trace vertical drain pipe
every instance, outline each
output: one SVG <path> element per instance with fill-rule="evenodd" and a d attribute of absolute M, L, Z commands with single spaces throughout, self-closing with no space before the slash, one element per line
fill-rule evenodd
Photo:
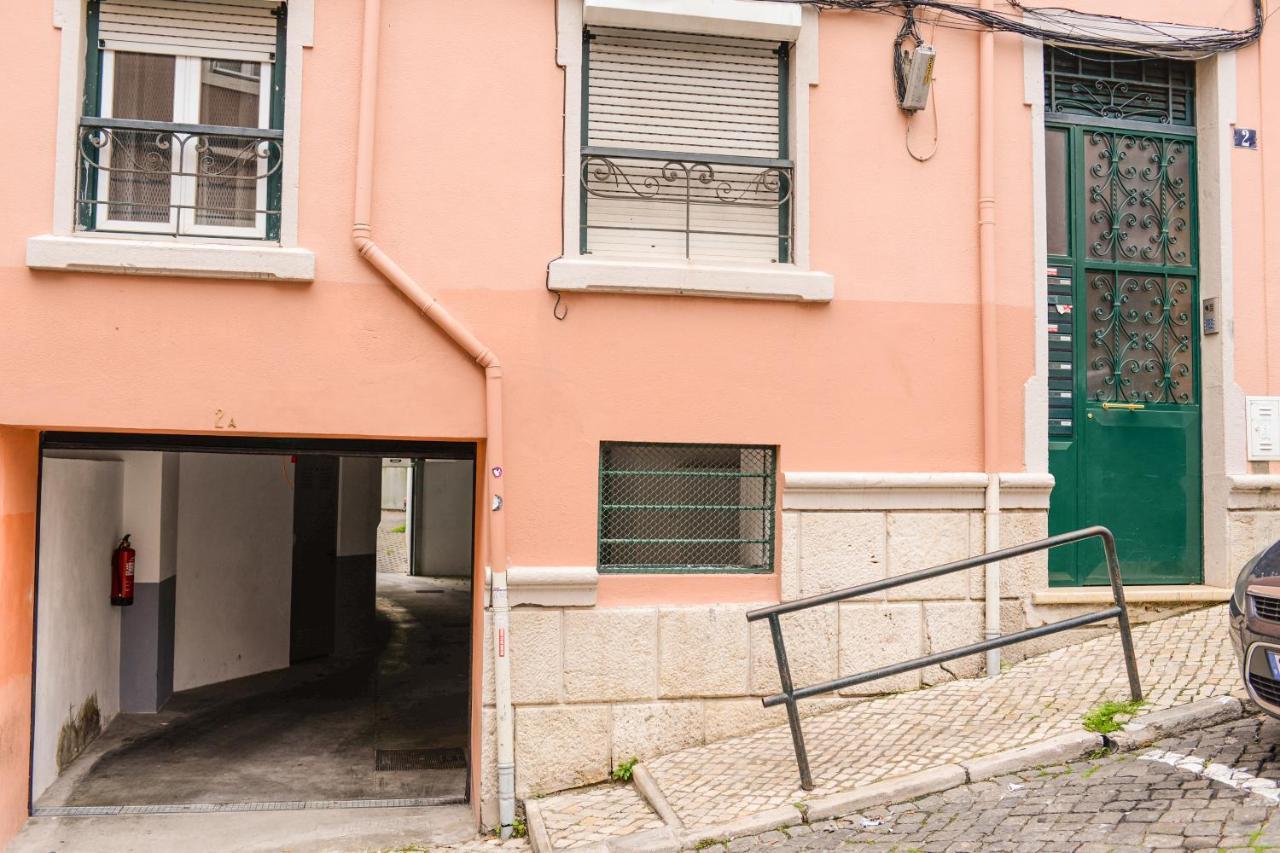
<path fill-rule="evenodd" d="M 990 552 L 1000 548 L 1000 509 L 997 333 L 996 302 L 997 264 L 995 240 L 996 226 L 995 141 L 995 32 L 988 27 L 979 33 L 978 223 L 981 336 L 983 462 L 988 481 L 985 492 L 984 509 L 985 551 Z M 1000 636 L 1000 564 L 991 562 L 985 569 L 985 637 L 991 639 Z M 988 677 L 994 677 L 1000 673 L 1000 649 L 987 651 L 986 672 Z M 989 11 L 994 8 L 994 0 L 982 0 L 981 9 Z"/>
<path fill-rule="evenodd" d="M 511 836 L 514 820 L 514 723 L 511 703 L 509 618 L 503 474 L 502 368 L 496 355 L 376 245 L 372 238 L 371 218 L 380 24 L 380 0 L 365 0 L 364 13 L 356 167 L 355 214 L 352 235 L 357 252 L 485 370 L 486 454 L 486 501 L 482 522 L 486 529 L 491 577 L 497 743 L 497 764 L 500 829 L 503 839 Z"/>

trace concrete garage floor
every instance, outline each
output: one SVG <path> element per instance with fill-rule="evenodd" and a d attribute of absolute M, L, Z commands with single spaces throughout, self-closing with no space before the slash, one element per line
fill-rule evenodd
<path fill-rule="evenodd" d="M 415 850 L 470 841 L 476 836 L 476 823 L 470 807 L 457 805 L 420 808 L 366 808 L 198 814 L 157 814 L 98 817 L 33 817 L 7 848 L 8 853 L 85 853 L 174 853 L 178 851 L 199 851 L 203 853 L 335 853 L 350 853 L 404 849 Z"/>
<path fill-rule="evenodd" d="M 462 802 L 466 795 L 466 769 L 375 770 L 375 750 L 436 749 L 466 750 L 468 733 L 469 591 L 464 581 L 379 574 L 377 581 L 379 646 L 370 654 L 345 660 L 313 663 L 175 694 L 161 714 L 120 714 L 37 802 L 37 810 L 82 806 L 276 803 L 369 799 L 429 798 L 442 802 Z"/>

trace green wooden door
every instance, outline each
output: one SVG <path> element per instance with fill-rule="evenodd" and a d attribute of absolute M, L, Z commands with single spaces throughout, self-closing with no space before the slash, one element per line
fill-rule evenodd
<path fill-rule="evenodd" d="M 1046 125 L 1049 200 L 1050 470 L 1057 479 L 1049 510 L 1051 534 L 1099 523 L 1113 529 L 1126 584 L 1197 583 L 1202 576 L 1200 413 L 1195 195 L 1195 144 L 1191 129 L 1146 126 L 1134 121 L 1074 121 Z M 1056 550 L 1050 557 L 1050 578 L 1055 585 L 1107 583 L 1101 546 L 1091 542 Z"/>

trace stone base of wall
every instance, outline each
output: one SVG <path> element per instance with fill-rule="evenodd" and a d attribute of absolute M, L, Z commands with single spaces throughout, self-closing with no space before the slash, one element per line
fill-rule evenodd
<path fill-rule="evenodd" d="M 511 612 L 512 696 L 515 707 L 516 795 L 523 798 L 605 780 L 616 765 L 785 723 L 783 708 L 764 709 L 759 699 L 780 689 L 768 627 L 746 622 L 745 613 L 761 604 L 597 608 L 518 605 Z M 941 475 L 957 482 L 939 485 L 938 475 L 920 480 L 915 493 L 888 475 L 876 475 L 878 485 L 800 490 L 793 501 L 789 479 L 779 533 L 782 599 L 789 600 L 888 577 L 982 553 L 986 542 L 981 487 L 967 481 L 981 475 Z M 801 686 L 975 642 L 983 638 L 985 568 L 979 568 L 782 618 L 794 683 Z M 1000 569 L 1002 634 L 1098 609 L 1100 605 L 1036 605 L 1034 593 L 1048 589 L 1047 557 L 1037 554 L 1003 562 Z M 985 661 L 978 655 L 851 689 L 836 697 L 806 700 L 801 707 L 808 715 L 874 696 L 980 674 Z M 1000 517 L 1000 542 L 1006 546 L 1047 536 L 1048 485 L 1015 481 Z M 486 634 L 481 813 L 488 824 L 494 819 L 494 720 L 489 638 Z M 1001 650 L 1007 664 L 1115 629 L 1105 626 L 1049 637 Z M 1136 604 L 1130 609 L 1134 623 L 1162 618 L 1203 604 Z M 1280 535 L 1280 509 L 1273 516 L 1238 520 L 1256 536 Z"/>

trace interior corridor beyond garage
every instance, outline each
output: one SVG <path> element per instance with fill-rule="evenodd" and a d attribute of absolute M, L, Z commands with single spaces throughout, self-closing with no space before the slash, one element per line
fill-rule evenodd
<path fill-rule="evenodd" d="M 350 800 L 428 800 L 434 803 L 463 802 L 466 796 L 466 752 L 468 733 L 469 583 L 465 580 L 380 573 L 377 577 L 377 641 L 371 650 L 350 657 L 324 660 L 175 693 L 161 712 L 153 714 L 119 714 L 35 804 L 37 814 L 59 813 L 61 809 L 99 806 L 326 802 Z"/>

